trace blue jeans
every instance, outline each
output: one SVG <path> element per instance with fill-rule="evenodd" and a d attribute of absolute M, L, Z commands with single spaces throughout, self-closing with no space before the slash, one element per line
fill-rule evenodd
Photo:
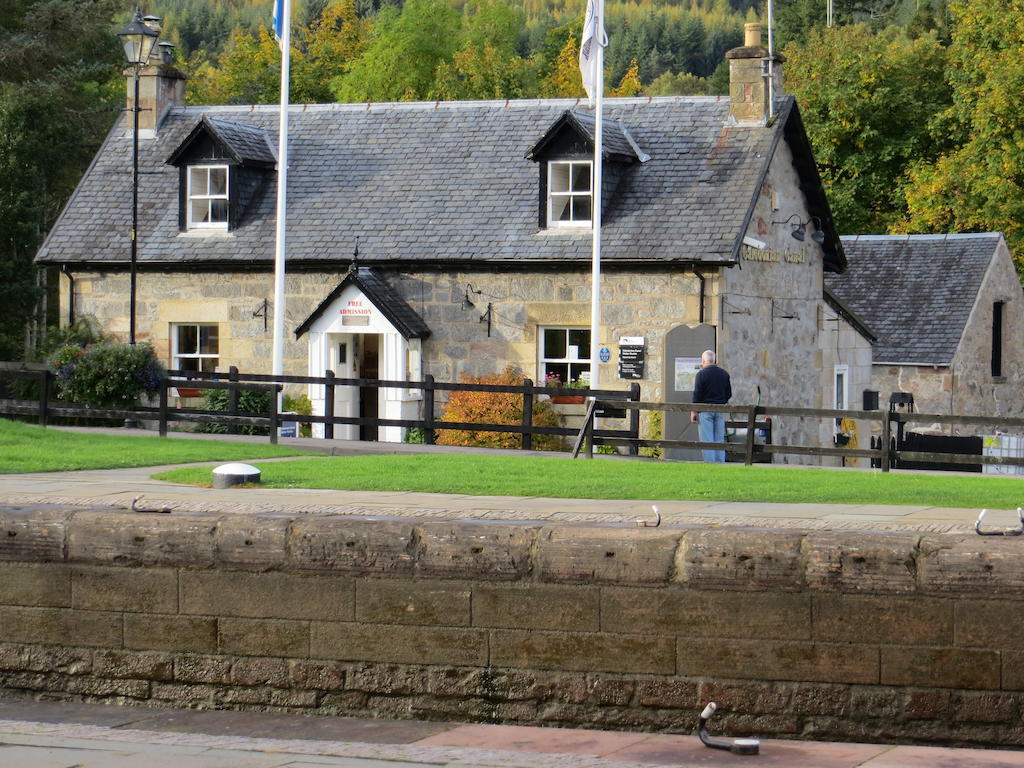
<path fill-rule="evenodd" d="M 698 424 L 699 438 L 701 442 L 725 442 L 725 423 L 724 414 L 720 412 L 698 412 Z M 725 463 L 727 453 L 723 450 L 716 450 L 702 449 L 704 461 L 708 463 Z"/>

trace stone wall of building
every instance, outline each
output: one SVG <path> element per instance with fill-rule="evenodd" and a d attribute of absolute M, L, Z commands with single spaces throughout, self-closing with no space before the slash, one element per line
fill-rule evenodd
<path fill-rule="evenodd" d="M 822 407 L 822 381 L 824 361 L 820 353 L 821 335 L 825 333 L 818 318 L 823 299 L 823 251 L 809 236 L 815 230 L 809 223 L 803 242 L 791 237 L 794 225 L 809 218 L 788 145 L 782 142 L 776 152 L 747 233 L 750 244 L 741 249 L 741 264 L 723 272 L 718 356 L 731 375 L 735 402 L 788 407 Z M 773 420 L 773 441 L 798 445 L 818 445 L 820 424 L 807 419 L 779 417 Z M 792 455 L 775 455 L 776 463 L 802 463 L 819 460 Z"/>
<path fill-rule="evenodd" d="M 25 695 L 175 706 L 302 711 L 311 713 L 692 732 L 698 712 L 710 699 L 719 702 L 721 727 L 731 733 L 776 737 L 1020 746 L 1024 741 L 1019 722 L 1024 701 L 1023 568 L 1015 541 L 961 536 L 710 528 L 639 529 L 635 527 L 365 520 L 340 517 L 230 514 L 134 515 L 128 512 L 53 507 L 0 510 L 0 688 Z"/>
<path fill-rule="evenodd" d="M 590 327 L 591 276 L 588 267 L 573 271 L 492 272 L 390 271 L 381 269 L 387 280 L 430 327 L 432 334 L 423 344 L 424 371 L 440 381 L 458 381 L 461 376 L 494 373 L 512 364 L 539 382 L 537 329 L 553 325 Z M 144 272 L 138 276 L 137 339 L 153 343 L 161 359 L 170 364 L 172 323 L 203 322 L 220 324 L 220 370 L 233 365 L 246 372 L 269 372 L 272 341 L 272 305 L 267 320 L 256 314 L 273 292 L 273 275 L 263 272 L 214 273 Z M 611 350 L 611 362 L 600 367 L 601 387 L 625 390 L 632 381 L 617 378 L 618 341 L 621 336 L 643 336 L 647 344 L 645 378 L 640 382 L 644 399 L 661 400 L 664 337 L 670 327 L 698 323 L 700 286 L 694 274 L 675 269 L 604 272 L 602 286 L 603 341 Z M 295 340 L 293 332 L 345 276 L 344 272 L 294 272 L 287 275 L 285 372 L 294 375 L 307 375 L 307 338 Z M 75 275 L 76 315 L 96 316 L 102 327 L 126 338 L 128 328 L 127 275 L 83 272 Z M 67 318 L 67 279 L 62 277 L 62 317 Z M 491 333 L 479 317 L 492 305 Z M 717 282 L 711 274 L 707 290 L 711 295 Z M 462 307 L 467 294 L 475 306 Z M 705 303 L 712 308 L 716 303 L 709 297 Z"/>

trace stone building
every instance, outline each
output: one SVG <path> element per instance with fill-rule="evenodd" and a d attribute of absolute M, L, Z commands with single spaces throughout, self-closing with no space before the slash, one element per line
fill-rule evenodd
<path fill-rule="evenodd" d="M 880 393 L 882 407 L 886 407 L 893 393 L 910 393 L 919 413 L 983 415 L 1017 418 L 1024 416 L 1024 294 L 1005 240 L 1000 233 L 842 237 L 850 265 L 844 274 L 827 275 L 825 284 L 877 334 L 870 387 Z"/>
<path fill-rule="evenodd" d="M 590 361 L 592 111 L 574 100 L 292 105 L 290 115 L 285 373 L 414 380 L 428 373 L 445 382 L 516 366 L 537 382 L 551 374 L 577 380 L 598 364 L 602 388 L 624 388 L 636 378 L 620 378 L 617 360 L 622 338 L 642 350 L 643 370 L 634 369 L 645 400 L 665 400 L 685 386 L 688 361 L 713 346 L 734 380 L 734 402 L 798 406 L 832 406 L 837 328 L 860 334 L 843 313 L 824 320 L 823 274 L 842 272 L 846 262 L 795 101 L 781 93 L 782 57 L 774 60 L 775 90 L 766 89 L 758 25 L 748 25 L 746 46 L 730 51 L 731 96 L 609 99 L 605 102 L 601 346 L 608 349 L 609 362 Z M 171 368 L 269 372 L 273 283 L 278 106 L 183 106 L 179 74 L 165 62 L 148 68 L 140 162 L 137 337 L 152 343 Z M 59 269 L 62 321 L 94 315 L 106 329 L 124 335 L 128 331 L 131 122 L 117 122 L 36 258 Z M 384 389 L 376 399 L 340 387 L 335 413 L 409 417 L 421 407 L 418 389 Z M 776 439 L 814 444 L 820 429 L 794 419 L 776 422 Z M 310 388 L 316 409 L 323 408 L 321 388 Z M 387 427 L 380 437 L 400 440 L 401 430 Z"/>

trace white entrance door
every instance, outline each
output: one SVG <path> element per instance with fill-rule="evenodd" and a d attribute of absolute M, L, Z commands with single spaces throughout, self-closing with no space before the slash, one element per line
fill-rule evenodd
<path fill-rule="evenodd" d="M 326 335 L 328 348 L 327 352 L 328 368 L 333 371 L 337 378 L 352 379 L 360 377 L 359 358 L 359 334 L 340 334 L 330 333 Z M 359 388 L 352 386 L 336 386 L 334 390 L 334 412 L 336 416 L 347 417 L 355 417 L 359 415 Z M 359 425 L 335 424 L 334 429 L 335 439 L 349 439 L 354 440 L 359 438 Z"/>

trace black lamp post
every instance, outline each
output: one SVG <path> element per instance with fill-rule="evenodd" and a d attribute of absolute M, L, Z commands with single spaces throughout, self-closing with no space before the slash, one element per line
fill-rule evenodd
<path fill-rule="evenodd" d="M 136 343 L 136 275 L 137 253 L 138 201 L 139 114 L 140 70 L 148 63 L 151 52 L 159 36 L 159 32 L 146 25 L 140 11 L 136 9 L 133 20 L 124 28 L 117 33 L 122 41 L 128 65 L 134 69 L 134 94 L 132 106 L 133 118 L 133 166 L 132 189 L 132 222 L 130 242 L 130 318 L 129 341 L 132 346 Z"/>

